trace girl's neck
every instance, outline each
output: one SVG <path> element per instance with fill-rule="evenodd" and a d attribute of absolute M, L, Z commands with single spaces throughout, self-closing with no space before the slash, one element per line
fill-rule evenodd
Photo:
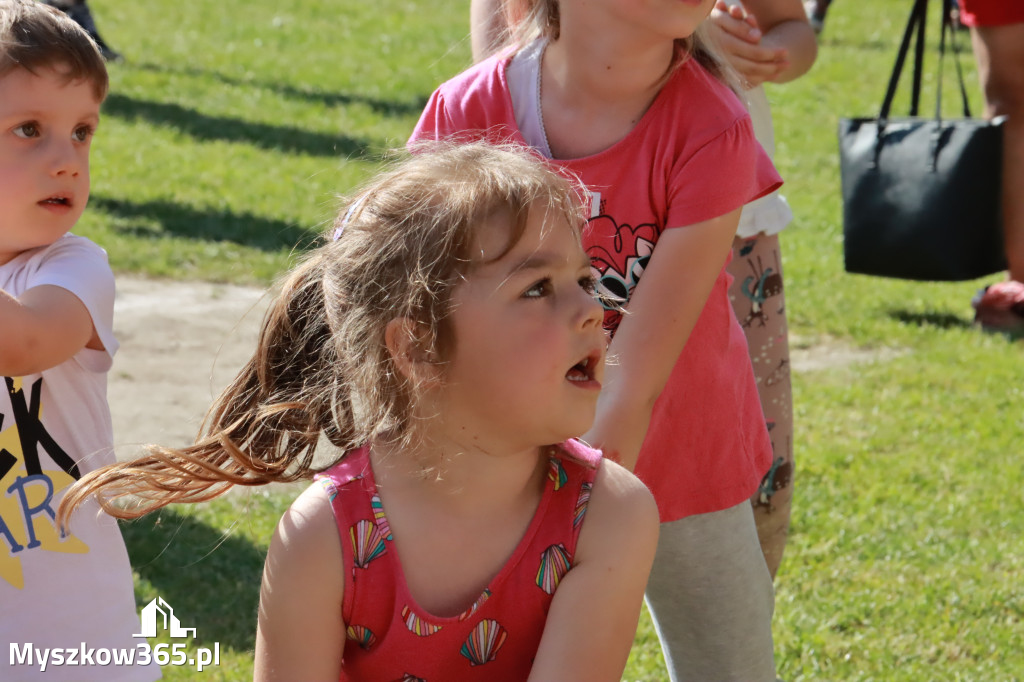
<path fill-rule="evenodd" d="M 512 556 L 531 526 L 543 496 L 548 463 L 538 447 L 516 453 L 488 453 L 470 448 L 442 449 L 436 441 L 429 450 L 416 446 L 413 452 L 384 447 L 371 447 L 371 462 L 383 509 L 392 532 L 394 547 L 413 601 L 436 617 L 455 617 L 474 604 Z"/>
<path fill-rule="evenodd" d="M 635 36 L 621 35 L 612 32 L 596 41 L 591 34 L 570 31 L 567 26 L 557 39 L 548 45 L 544 59 L 547 73 L 554 77 L 556 83 L 575 96 L 605 103 L 625 99 L 652 98 L 660 88 L 661 83 L 671 64 L 674 52 L 674 40 L 646 41 Z"/>
<path fill-rule="evenodd" d="M 547 463 L 539 448 L 507 453 L 486 452 L 435 439 L 417 439 L 416 445 L 405 449 L 375 445 L 369 452 L 378 492 L 392 535 L 396 555 L 413 601 L 435 617 L 455 617 L 471 606 L 500 572 L 523 539 L 535 517 L 544 493 Z"/>
<path fill-rule="evenodd" d="M 494 507 L 529 505 L 539 496 L 547 463 L 539 448 L 501 451 L 497 448 L 480 446 L 436 437 L 418 439 L 416 447 L 403 451 L 390 447 L 374 447 L 371 452 L 377 484 L 386 489 L 399 490 L 428 504 L 443 506 L 456 514 L 460 509 L 477 510 L 482 502 Z"/>
<path fill-rule="evenodd" d="M 656 41 L 646 44 L 626 36 L 597 40 L 564 29 L 558 40 L 551 42 L 546 48 L 541 67 L 541 106 L 546 134 L 554 158 L 569 159 L 592 155 L 610 147 L 627 135 L 640 120 L 659 92 L 672 59 L 674 46 L 672 41 Z"/>

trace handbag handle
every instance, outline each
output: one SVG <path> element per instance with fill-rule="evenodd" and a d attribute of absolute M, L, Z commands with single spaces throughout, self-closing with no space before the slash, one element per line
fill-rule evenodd
<path fill-rule="evenodd" d="M 934 126 L 930 138 L 930 146 L 928 158 L 931 172 L 937 172 L 940 152 L 947 143 L 952 132 L 951 128 L 943 128 L 941 118 L 943 60 L 946 53 L 945 46 L 947 31 L 953 33 L 950 40 L 954 51 L 953 59 L 956 66 L 964 115 L 965 118 L 971 118 L 970 109 L 959 58 L 959 50 L 955 38 L 955 32 L 951 24 L 944 15 L 943 18 L 940 39 L 940 50 Z"/>
<path fill-rule="evenodd" d="M 910 47 L 911 40 L 915 40 L 913 78 L 911 96 L 910 117 L 918 117 L 923 70 L 923 58 L 925 46 L 925 29 L 927 14 L 928 0 L 914 0 L 877 122 L 877 136 L 874 161 L 876 167 L 883 144 L 883 138 L 900 78 Z M 935 132 L 933 136 L 931 163 L 933 170 L 937 167 L 938 154 L 944 144 L 941 135 L 942 74 L 946 48 L 946 33 L 954 30 L 944 11 L 941 15 L 938 79 L 937 84 L 935 118 Z M 960 51 L 954 35 L 950 38 L 960 89 L 964 118 L 971 117 L 966 87 L 960 60 Z"/>
<path fill-rule="evenodd" d="M 972 118 L 971 114 L 966 87 L 960 60 L 960 50 L 956 40 L 956 32 L 951 22 L 944 13 L 942 19 L 939 51 L 940 53 L 937 86 L 936 109 L 936 120 L 941 120 L 942 82 L 943 64 L 946 53 L 946 37 L 948 32 L 950 36 L 950 43 L 952 47 L 953 59 L 956 68 L 961 97 L 964 118 Z"/>
<path fill-rule="evenodd" d="M 878 118 L 880 131 L 884 128 L 889 116 L 897 88 L 912 39 L 916 29 L 917 37 L 915 48 L 915 58 L 910 116 L 917 116 L 918 112 L 923 66 L 925 23 L 927 8 L 927 0 L 914 0 L 910 15 L 904 33 L 880 112 Z"/>

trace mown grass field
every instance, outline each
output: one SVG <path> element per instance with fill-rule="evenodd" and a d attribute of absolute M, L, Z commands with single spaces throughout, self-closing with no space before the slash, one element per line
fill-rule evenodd
<path fill-rule="evenodd" d="M 798 82 L 769 90 L 777 116 L 778 160 L 797 219 L 784 235 L 788 311 L 796 348 L 824 351 L 825 365 L 795 374 L 797 493 L 791 540 L 778 582 L 775 632 L 780 676 L 787 680 L 1012 680 L 1024 678 L 1024 394 L 1024 344 L 972 329 L 969 299 L 982 282 L 931 285 L 844 274 L 835 132 L 838 116 L 873 114 L 879 106 L 909 2 L 859 0 L 835 3 L 813 72 Z M 106 246 L 116 271 L 158 277 L 268 284 L 333 216 L 335 198 L 374 171 L 387 149 L 402 145 L 433 87 L 469 64 L 468 2 L 458 0 L 333 0 L 252 1 L 248 3 L 91 0 L 102 32 L 127 60 L 111 67 L 112 89 L 94 148 L 94 198 L 78 230 Z M 193 646 L 221 645 L 221 666 L 198 674 L 185 668 L 166 668 L 166 680 L 242 680 L 250 678 L 257 594 L 263 555 L 277 517 L 293 493 L 260 491 L 230 497 L 196 509 L 174 509 L 124 527 L 136 571 L 139 605 L 160 594 L 199 635 Z M 656 639 L 645 615 L 624 679 L 665 680 Z M 974 103 L 980 102 L 970 61 Z"/>

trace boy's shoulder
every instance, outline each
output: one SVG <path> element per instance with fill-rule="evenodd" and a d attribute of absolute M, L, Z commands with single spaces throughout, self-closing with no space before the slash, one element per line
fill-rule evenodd
<path fill-rule="evenodd" d="M 104 311 L 109 310 L 111 318 L 115 292 L 115 282 L 106 251 L 87 238 L 67 233 L 51 244 L 26 251 L 0 267 L 0 286 L 11 295 L 19 296 L 27 290 L 38 286 L 51 285 L 60 287 L 70 291 L 83 300 L 94 316 L 109 317 Z"/>
<path fill-rule="evenodd" d="M 10 277 L 19 272 L 35 272 L 41 269 L 55 264 L 66 265 L 70 263 L 78 263 L 95 268 L 100 271 L 111 272 L 106 251 L 89 239 L 69 232 L 50 244 L 24 251 L 7 263 L 0 266 L 0 272 Z"/>
<path fill-rule="evenodd" d="M 107 254 L 104 249 L 88 238 L 68 232 L 51 244 L 41 248 L 48 258 L 58 256 L 79 258 L 100 261 L 109 267 Z"/>
<path fill-rule="evenodd" d="M 116 291 L 114 275 L 104 250 L 87 238 L 67 233 L 51 244 L 26 251 L 0 267 L 0 288 L 16 298 L 35 288 L 47 286 L 57 287 L 71 293 L 84 305 L 91 319 L 94 331 L 103 345 L 106 357 L 98 366 L 105 370 L 119 346 L 113 331 L 114 304 Z"/>

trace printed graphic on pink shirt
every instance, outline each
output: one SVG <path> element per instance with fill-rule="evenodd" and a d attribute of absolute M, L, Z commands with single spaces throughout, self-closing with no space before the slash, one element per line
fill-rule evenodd
<path fill-rule="evenodd" d="M 598 281 L 597 291 L 601 297 L 605 312 L 604 327 L 614 332 L 621 319 L 621 307 L 627 303 L 632 292 L 638 283 L 648 263 L 658 238 L 659 229 L 654 223 L 643 223 L 634 227 L 626 223 L 619 225 L 611 215 L 602 214 L 590 219 L 583 236 L 586 251 L 591 260 L 591 266 Z"/>
<path fill-rule="evenodd" d="M 507 631 L 495 620 L 484 620 L 478 624 L 471 635 L 467 638 L 460 651 L 461 655 L 468 659 L 472 666 L 482 665 L 494 660 L 507 638 Z"/>

